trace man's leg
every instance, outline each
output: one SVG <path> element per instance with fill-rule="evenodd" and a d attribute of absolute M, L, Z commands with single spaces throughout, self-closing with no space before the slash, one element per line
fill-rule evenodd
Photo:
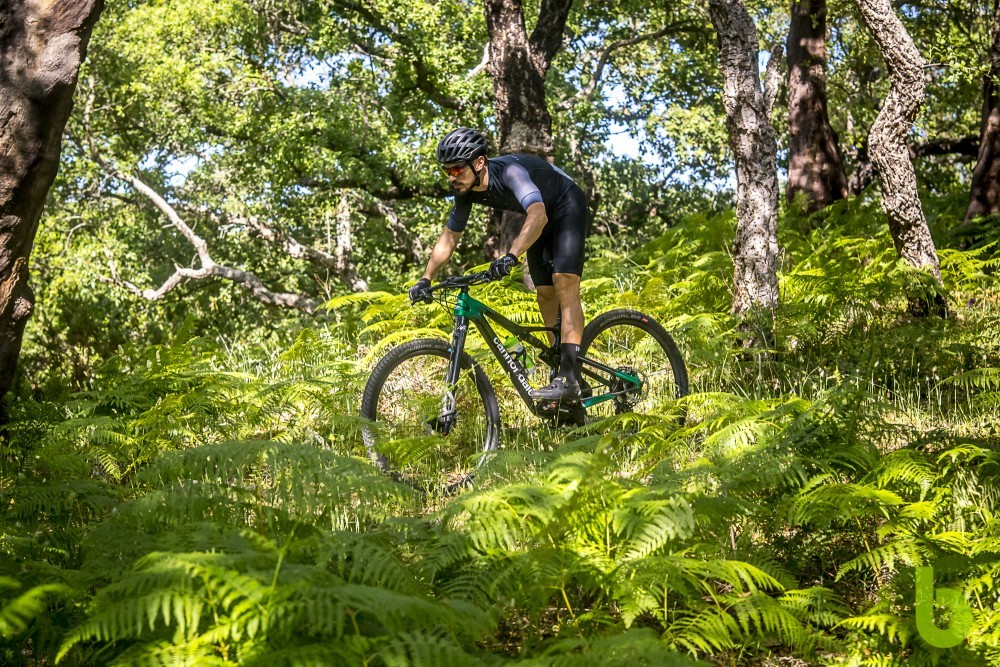
<path fill-rule="evenodd" d="M 568 273 L 553 273 L 553 280 L 560 306 L 562 319 L 561 324 L 560 365 L 558 376 L 563 378 L 567 385 L 579 396 L 580 379 L 578 369 L 579 364 L 578 359 L 584 326 L 584 319 L 580 296 L 580 276 Z"/>
<path fill-rule="evenodd" d="M 555 287 L 551 285 L 541 285 L 536 287 L 536 296 L 540 312 L 545 326 L 548 327 L 554 327 L 558 318 L 559 310 L 559 301 Z M 548 333 L 549 345 L 554 344 L 554 334 Z"/>
<path fill-rule="evenodd" d="M 580 281 L 584 260 L 584 246 L 587 224 L 587 211 L 585 195 L 575 186 L 568 193 L 564 201 L 551 212 L 547 226 L 551 236 L 545 239 L 547 245 L 543 246 L 550 259 L 545 268 L 548 280 L 536 281 L 536 285 L 551 284 L 558 309 L 553 311 L 551 293 L 544 293 L 539 289 L 539 306 L 547 323 L 554 312 L 561 314 L 561 327 L 559 371 L 549 385 L 531 393 L 536 400 L 566 401 L 579 401 L 581 390 L 577 368 L 579 351 L 584 327 L 583 311 L 580 299 Z M 533 277 L 542 270 L 532 269 Z M 529 251 L 529 265 L 532 255 Z"/>
<path fill-rule="evenodd" d="M 560 360 L 558 373 L 552 383 L 546 387 L 533 392 L 534 397 L 542 400 L 578 400 L 580 395 L 579 374 L 577 370 L 579 349 L 583 331 L 583 312 L 580 300 L 580 276 L 567 273 L 554 273 L 553 278 L 554 286 L 550 289 L 554 294 L 561 316 Z M 551 308 L 550 294 L 539 289 L 539 305 L 547 324 L 546 309 Z"/>
<path fill-rule="evenodd" d="M 553 273 L 554 289 L 562 315 L 561 328 L 561 343 L 569 343 L 579 346 L 582 340 L 584 325 L 584 318 L 580 295 L 580 276 L 569 273 Z"/>

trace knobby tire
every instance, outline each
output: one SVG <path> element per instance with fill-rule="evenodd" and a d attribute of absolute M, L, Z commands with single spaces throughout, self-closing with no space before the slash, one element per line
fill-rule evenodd
<path fill-rule="evenodd" d="M 367 383 L 362 400 L 361 415 L 376 424 L 362 428 L 365 445 L 371 457 L 382 469 L 398 480 L 425 491 L 452 490 L 469 485 L 484 456 L 499 447 L 501 424 L 498 401 L 493 387 L 482 368 L 463 352 L 461 359 L 461 370 L 455 398 L 457 411 L 455 428 L 446 436 L 425 423 L 428 418 L 433 420 L 446 391 L 445 375 L 450 355 L 450 345 L 445 341 L 434 339 L 420 339 L 408 342 L 393 349 L 377 364 Z M 392 447 L 408 439 L 423 448 L 424 457 L 415 461 L 406 461 L 405 457 L 393 456 Z"/>

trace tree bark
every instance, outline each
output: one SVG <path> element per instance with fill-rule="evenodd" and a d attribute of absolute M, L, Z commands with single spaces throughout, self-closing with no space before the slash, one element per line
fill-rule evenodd
<path fill-rule="evenodd" d="M 729 141 L 736 165 L 738 226 L 732 249 L 735 272 L 732 313 L 741 314 L 762 307 L 773 311 L 778 306 L 777 254 L 778 187 L 775 134 L 769 116 L 773 92 L 762 88 L 758 63 L 758 41 L 755 26 L 742 0 L 709 0 L 710 15 L 718 36 L 721 69 L 724 79 L 723 97 Z M 772 56 L 772 62 L 780 58 L 780 47 Z"/>
<path fill-rule="evenodd" d="M 45 198 L 57 172 L 62 136 L 70 111 L 80 65 L 85 55 L 92 28 L 103 7 L 103 0 L 63 0 L 59 2 L 25 2 L 17 0 L 0 0 L 0 404 L 12 385 L 25 327 L 34 307 L 34 296 L 29 283 L 29 258 Z"/>
<path fill-rule="evenodd" d="M 1000 212 L 1000 94 L 998 94 L 997 83 L 1000 78 L 1000 2 L 994 1 L 994 16 L 991 29 L 992 39 L 990 53 L 990 67 L 983 80 L 983 105 L 982 109 L 979 150 L 976 165 L 973 171 L 969 204 L 963 223 L 969 223 L 975 218 Z"/>
<path fill-rule="evenodd" d="M 790 204 L 799 196 L 805 196 L 807 212 L 815 212 L 844 197 L 847 189 L 847 178 L 836 135 L 830 124 L 827 110 L 825 49 L 827 0 L 794 0 L 791 9 L 791 21 L 787 43 L 787 52 L 789 71 L 789 157 L 787 199 Z"/>
<path fill-rule="evenodd" d="M 567 17 L 573 0 L 542 0 L 535 29 L 528 35 L 521 0 L 484 0 L 485 15 L 489 38 L 489 62 L 487 68 L 492 80 L 497 118 L 499 154 L 521 152 L 538 154 L 552 162 L 553 156 L 552 121 L 545 95 L 545 77 L 553 59 L 561 47 Z M 488 259 L 505 253 L 521 228 L 524 217 L 518 214 L 494 212 L 489 216 L 485 252 Z"/>
<path fill-rule="evenodd" d="M 856 0 L 864 22 L 872 34 L 886 63 L 891 85 L 888 95 L 870 131 L 868 142 L 870 157 L 882 183 L 882 204 L 887 216 L 896 249 L 905 261 L 916 268 L 929 271 L 939 283 L 941 279 L 938 257 L 918 196 L 917 183 L 906 140 L 924 98 L 924 60 L 893 9 L 890 0 Z"/>

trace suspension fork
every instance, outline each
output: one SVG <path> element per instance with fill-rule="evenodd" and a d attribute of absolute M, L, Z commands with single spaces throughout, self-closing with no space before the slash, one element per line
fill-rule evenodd
<path fill-rule="evenodd" d="M 448 435 L 455 422 L 456 412 L 455 406 L 456 402 L 455 392 L 461 372 L 461 361 L 468 332 L 469 318 L 464 316 L 456 316 L 451 344 L 448 369 L 445 379 L 445 391 L 442 397 L 441 409 L 437 417 L 430 420 L 432 428 L 443 435 Z"/>
<path fill-rule="evenodd" d="M 449 368 L 446 377 L 446 382 L 450 392 L 454 388 L 458 381 L 461 369 L 461 358 L 464 348 L 468 332 L 469 318 L 465 316 L 455 316 L 455 323 L 450 348 Z"/>

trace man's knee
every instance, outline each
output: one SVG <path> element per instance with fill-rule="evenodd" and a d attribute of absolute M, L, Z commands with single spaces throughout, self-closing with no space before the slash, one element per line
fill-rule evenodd
<path fill-rule="evenodd" d="M 555 287 L 551 286 L 538 286 L 536 289 L 536 298 L 541 303 L 545 303 L 558 302 L 558 296 Z"/>
<path fill-rule="evenodd" d="M 557 273 L 553 274 L 554 290 L 555 294 L 561 303 L 569 302 L 567 300 L 579 300 L 580 290 L 580 276 L 575 274 L 565 273 Z"/>

